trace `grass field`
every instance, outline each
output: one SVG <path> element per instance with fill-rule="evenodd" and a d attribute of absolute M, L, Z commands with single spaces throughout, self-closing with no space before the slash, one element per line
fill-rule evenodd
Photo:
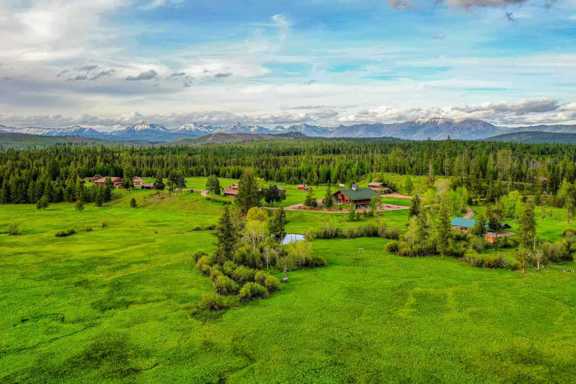
<path fill-rule="evenodd" d="M 122 195 L 101 209 L 88 204 L 83 212 L 77 212 L 71 204 L 55 204 L 40 212 L 32 206 L 0 206 L 0 383 L 482 383 L 572 383 L 576 375 L 576 273 L 565 272 L 575 265 L 560 265 L 526 273 L 479 269 L 450 258 L 404 258 L 384 253 L 385 239 L 366 239 L 313 241 L 314 252 L 325 257 L 330 264 L 324 268 L 291 272 L 289 283 L 272 297 L 227 311 L 219 318 L 205 322 L 190 315 L 201 295 L 212 290 L 211 282 L 194 269 L 192 254 L 199 250 L 212 251 L 215 240 L 212 233 L 193 228 L 216 223 L 224 205 L 208 201 L 196 193 L 160 193 L 139 191 Z M 302 233 L 330 222 L 346 227 L 365 224 L 347 222 L 346 216 L 311 212 L 288 212 L 288 231 Z M 556 240 L 568 225 L 563 211 L 550 208 L 538 212 L 540 237 Z M 402 228 L 407 221 L 407 212 L 386 212 L 377 219 Z M 289 199 L 282 205 L 302 202 L 306 193 L 287 186 Z M 18 223 L 23 233 L 19 236 L 7 236 L 9 223 Z M 75 227 L 77 235 L 56 239 L 54 233 Z M 189 187 L 203 189 L 205 178 L 188 179 Z M 127 202 L 134 196 L 141 207 L 132 210 Z"/>

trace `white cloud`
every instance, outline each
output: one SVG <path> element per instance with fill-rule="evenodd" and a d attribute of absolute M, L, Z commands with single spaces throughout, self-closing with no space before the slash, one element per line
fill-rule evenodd
<path fill-rule="evenodd" d="M 285 40 L 288 36 L 290 31 L 291 25 L 291 23 L 289 19 L 285 16 L 281 14 L 275 14 L 271 18 L 276 27 L 278 31 L 279 36 L 281 40 Z"/>

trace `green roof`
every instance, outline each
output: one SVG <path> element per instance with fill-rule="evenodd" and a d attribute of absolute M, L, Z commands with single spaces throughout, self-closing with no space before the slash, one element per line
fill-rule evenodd
<path fill-rule="evenodd" d="M 473 228 L 476 223 L 476 220 L 472 219 L 468 219 L 461 217 L 457 217 L 452 220 L 451 224 L 454 226 L 471 229 L 472 228 Z"/>
<path fill-rule="evenodd" d="M 355 190 L 351 189 L 340 189 L 338 192 L 342 193 L 351 201 L 370 200 L 375 196 L 377 195 L 373 190 L 366 188 L 359 188 Z"/>

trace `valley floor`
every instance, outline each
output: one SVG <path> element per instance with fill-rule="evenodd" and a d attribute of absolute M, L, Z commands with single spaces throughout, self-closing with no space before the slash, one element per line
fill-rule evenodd
<path fill-rule="evenodd" d="M 139 191 L 124 195 L 101 209 L 88 204 L 83 212 L 74 211 L 73 204 L 56 204 L 41 212 L 30 206 L 0 206 L 0 382 L 5 383 L 466 383 L 572 383 L 576 375 L 576 273 L 574 264 L 552 266 L 540 272 L 519 273 L 506 270 L 477 269 L 452 258 L 404 258 L 385 253 L 386 239 L 366 239 L 313 241 L 314 252 L 328 259 L 328 267 L 291 272 L 289 283 L 269 298 L 230 310 L 214 320 L 202 320 L 191 317 L 191 309 L 203 294 L 212 290 L 211 282 L 194 268 L 193 253 L 199 250 L 212 251 L 216 240 L 211 232 L 196 228 L 216 223 L 224 205 L 207 200 L 198 193 L 159 194 Z M 346 222 L 346 216 L 307 212 L 288 212 L 288 232 L 301 233 L 330 221 L 344 227 L 360 224 Z M 556 210 L 540 213 L 541 237 L 555 239 L 567 225 Z M 403 227 L 407 221 L 407 211 L 384 212 L 379 219 L 392 226 Z M 5 234 L 10 223 L 19 223 L 23 232 L 19 237 Z M 54 233 L 75 227 L 77 235 L 56 239 Z M 141 207 L 131 210 L 128 202 L 134 195 Z M 288 199 L 286 206 L 302 200 L 304 193 Z M 191 180 L 191 185 L 201 187 L 204 180 Z"/>

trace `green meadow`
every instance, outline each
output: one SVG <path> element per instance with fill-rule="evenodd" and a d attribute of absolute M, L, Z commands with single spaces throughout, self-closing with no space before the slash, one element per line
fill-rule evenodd
<path fill-rule="evenodd" d="M 225 204 L 191 192 L 117 191 L 113 201 L 100 208 L 88 203 L 81 213 L 70 203 L 53 204 L 41 211 L 30 205 L 0 205 L 0 383 L 500 383 L 573 383 L 576 375 L 576 264 L 553 264 L 540 271 L 519 272 L 475 268 L 457 259 L 436 257 L 404 258 L 385 252 L 386 239 L 320 240 L 311 242 L 315 253 L 327 259 L 328 267 L 289 272 L 289 282 L 269 298 L 233 308 L 210 320 L 193 317 L 193 308 L 202 295 L 213 290 L 210 279 L 197 272 L 192 254 L 200 250 L 212 252 L 216 237 L 204 227 L 216 224 Z M 384 212 L 377 217 L 349 223 L 346 214 L 288 211 L 289 233 L 302 233 L 329 224 L 346 228 L 379 221 L 403 230 L 408 222 L 408 211 Z M 569 225 L 564 210 L 552 208 L 537 209 L 539 238 L 556 241 Z M 283 184 L 289 194 L 282 207 L 302 203 L 307 193 Z M 206 178 L 188 178 L 188 188 L 204 189 Z M 10 224 L 18 224 L 22 233 L 16 237 L 7 235 Z M 76 229 L 74 236 L 56 238 L 55 232 Z M 316 197 L 323 198 L 325 187 L 314 188 Z M 135 197 L 139 208 L 129 208 L 129 200 Z M 235 181 L 220 179 L 224 186 Z"/>

